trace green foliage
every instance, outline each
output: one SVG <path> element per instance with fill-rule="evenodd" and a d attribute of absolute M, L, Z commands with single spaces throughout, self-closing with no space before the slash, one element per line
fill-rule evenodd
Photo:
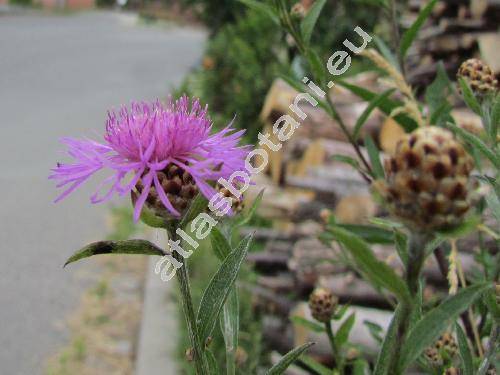
<path fill-rule="evenodd" d="M 92 243 L 75 252 L 66 262 L 64 266 L 82 259 L 96 255 L 107 254 L 131 254 L 154 255 L 163 256 L 164 254 L 162 250 L 150 242 L 145 240 L 133 239 L 132 240 L 114 241 L 100 241 Z"/>
<path fill-rule="evenodd" d="M 283 374 L 290 365 L 294 362 L 308 349 L 314 344 L 312 343 L 307 343 L 303 345 L 292 350 L 282 357 L 282 359 L 267 372 L 266 371 L 266 375 L 278 375 Z"/>
<path fill-rule="evenodd" d="M 427 4 L 422 10 L 419 15 L 415 21 L 407 31 L 403 34 L 402 39 L 400 45 L 400 53 L 403 58 L 406 55 L 413 42 L 417 36 L 419 31 L 427 19 L 430 15 L 433 9 L 437 2 L 437 0 L 430 0 Z"/>
<path fill-rule="evenodd" d="M 330 230 L 335 236 L 336 240 L 346 247 L 352 256 L 354 261 L 358 268 L 365 276 L 365 277 L 375 285 L 386 288 L 397 296 L 401 301 L 408 301 L 410 298 L 408 290 L 402 279 L 394 272 L 394 270 L 385 263 L 377 259 L 370 248 L 367 243 L 354 234 L 339 227 L 335 227 Z"/>
<path fill-rule="evenodd" d="M 448 298 L 438 306 L 428 312 L 410 331 L 408 337 L 403 346 L 401 358 L 399 358 L 399 367 L 402 371 L 408 367 L 412 362 L 416 360 L 426 347 L 430 346 L 462 312 L 466 310 L 479 296 L 489 288 L 491 288 L 491 284 L 477 284 L 461 290 L 455 295 Z"/>
<path fill-rule="evenodd" d="M 210 336 L 218 318 L 225 301 L 235 281 L 242 263 L 248 251 L 251 239 L 250 235 L 243 239 L 240 243 L 225 259 L 208 285 L 202 297 L 197 315 L 197 323 L 202 343 Z"/>

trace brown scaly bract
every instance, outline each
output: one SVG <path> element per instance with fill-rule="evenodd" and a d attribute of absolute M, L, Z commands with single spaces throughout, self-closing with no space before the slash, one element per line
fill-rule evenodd
<path fill-rule="evenodd" d="M 464 148 L 454 137 L 450 131 L 437 127 L 430 126 L 420 128 L 407 135 L 398 144 L 394 155 L 386 161 L 386 181 L 375 181 L 374 186 L 387 202 L 390 212 L 404 222 L 410 227 L 422 231 L 427 231 L 447 228 L 459 224 L 471 205 L 470 194 L 471 186 L 470 173 L 473 168 L 473 161 Z"/>
<path fill-rule="evenodd" d="M 498 91 L 498 82 L 491 68 L 484 62 L 478 59 L 469 59 L 462 63 L 457 73 L 457 77 L 462 78 L 468 83 L 473 92 L 477 95 L 483 95 L 488 93 Z"/>
<path fill-rule="evenodd" d="M 324 323 L 329 322 L 332 318 L 336 307 L 338 303 L 338 299 L 328 290 L 323 288 L 317 288 L 311 293 L 309 301 L 309 307 L 311 311 L 313 318 L 320 322 Z"/>

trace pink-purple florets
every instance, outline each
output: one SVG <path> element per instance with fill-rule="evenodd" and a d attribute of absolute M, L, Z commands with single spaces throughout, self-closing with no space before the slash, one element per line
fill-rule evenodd
<path fill-rule="evenodd" d="M 134 220 L 137 221 L 152 185 L 159 193 L 159 198 L 167 210 L 176 217 L 180 214 L 172 205 L 161 186 L 158 174 L 169 165 L 176 165 L 191 175 L 201 193 L 209 200 L 216 192 L 210 183 L 222 177 L 227 179 L 233 172 L 244 170 L 245 160 L 251 146 L 238 146 L 244 131 L 235 131 L 230 125 L 218 132 L 211 134 L 212 124 L 207 112 L 207 107 L 202 107 L 197 99 L 191 100 L 185 96 L 174 102 L 170 101 L 165 105 L 158 101 L 151 103 L 132 103 L 129 108 L 123 107 L 117 112 L 110 111 L 106 123 L 106 132 L 102 143 L 91 140 L 79 140 L 71 138 L 64 138 L 60 141 L 67 146 L 69 155 L 75 160 L 70 164 L 58 163 L 48 178 L 58 181 L 57 187 L 66 189 L 57 197 L 56 202 L 64 198 L 100 170 L 109 170 L 112 174 L 102 182 L 96 193 L 91 196 L 91 203 L 98 203 L 107 201 L 116 193 L 120 195 L 128 195 L 140 180 L 143 189 L 134 206 Z"/>

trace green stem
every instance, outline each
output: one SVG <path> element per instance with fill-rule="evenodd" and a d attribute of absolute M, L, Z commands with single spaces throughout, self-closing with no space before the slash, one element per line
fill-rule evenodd
<path fill-rule="evenodd" d="M 191 295 L 188 272 L 187 271 L 187 265 L 181 255 L 174 251 L 172 255 L 176 260 L 184 264 L 178 269 L 176 273 L 180 288 L 183 308 L 184 313 L 187 324 L 190 340 L 193 350 L 193 358 L 195 365 L 197 375 L 203 375 L 208 374 L 208 367 L 206 363 L 202 344 L 200 340 L 196 324 L 195 314 Z M 177 240 L 177 234 L 173 230 L 171 234 L 173 242 Z"/>
<path fill-rule="evenodd" d="M 336 345 L 335 340 L 334 334 L 332 329 L 331 322 L 325 322 L 325 329 L 329 339 L 330 344 L 332 351 L 332 355 L 336 366 L 340 373 L 340 374 L 344 374 L 343 364 L 340 351 L 339 350 Z"/>
<path fill-rule="evenodd" d="M 414 306 L 414 301 L 416 300 L 419 289 L 419 281 L 422 268 L 425 258 L 425 246 L 429 238 L 425 234 L 419 233 L 413 233 L 410 239 L 408 259 L 406 266 L 405 279 L 411 298 L 407 300 L 400 301 L 401 309 L 401 317 L 398 326 L 396 344 L 394 348 L 391 357 L 389 369 L 389 374 L 398 375 L 402 373 L 402 369 L 399 368 L 398 363 L 402 347 L 407 335 Z"/>

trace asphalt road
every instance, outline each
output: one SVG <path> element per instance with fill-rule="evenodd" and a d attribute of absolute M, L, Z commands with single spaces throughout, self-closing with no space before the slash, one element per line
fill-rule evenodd
<path fill-rule="evenodd" d="M 205 38 L 203 31 L 192 29 L 138 24 L 134 16 L 129 14 L 93 12 L 59 16 L 35 14 L 2 15 L 0 19 L 0 375 L 37 374 L 43 372 L 43 363 L 68 337 L 62 322 L 75 306 L 93 271 L 90 262 L 62 269 L 61 265 L 72 252 L 88 242 L 102 239 L 106 233 L 105 216 L 107 207 L 89 205 L 90 186 L 82 189 L 57 205 L 51 203 L 57 195 L 53 183 L 47 179 L 51 167 L 62 157 L 57 139 L 62 136 L 83 136 L 96 137 L 102 132 L 107 109 L 133 100 L 162 98 L 200 58 Z"/>

